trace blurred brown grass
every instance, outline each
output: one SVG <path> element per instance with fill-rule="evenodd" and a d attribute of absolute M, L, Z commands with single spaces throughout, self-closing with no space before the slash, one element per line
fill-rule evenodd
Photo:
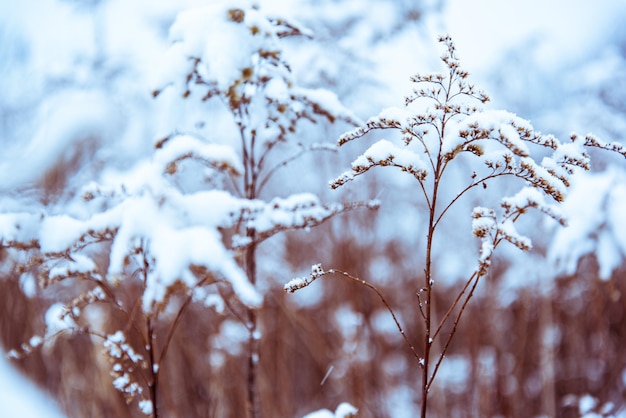
<path fill-rule="evenodd" d="M 624 404 L 626 371 L 625 268 L 605 282 L 597 278 L 594 259 L 585 259 L 576 276 L 559 278 L 550 293 L 529 287 L 519 289 L 510 304 L 502 304 L 502 285 L 496 272 L 482 282 L 462 321 L 433 392 L 429 417 L 504 416 L 509 417 L 546 416 L 572 417 L 579 415 L 571 400 L 588 393 L 603 403 Z M 418 413 L 420 371 L 404 342 L 380 327 L 382 305 L 374 293 L 349 281 L 329 279 L 313 284 L 324 294 L 321 302 L 311 306 L 299 306 L 292 296 L 283 294 L 279 278 L 266 279 L 270 286 L 260 318 L 262 332 L 259 388 L 263 417 L 296 417 L 323 407 L 333 409 L 344 400 L 358 407 L 361 418 L 394 416 L 389 407 L 407 408 L 407 417 Z M 219 346 L 213 344 L 222 324 L 234 318 L 194 304 L 185 312 L 163 365 L 159 401 L 162 417 L 245 417 L 247 353 L 245 343 L 231 354 L 237 342 Z M 136 405 L 126 405 L 122 396 L 113 388 L 100 343 L 83 334 L 63 335 L 14 364 L 56 398 L 69 417 L 141 417 Z M 50 303 L 49 293 L 27 298 L 20 288 L 17 275 L 0 279 L 0 334 L 5 350 L 16 347 L 43 329 L 43 314 Z M 414 316 L 416 299 L 406 279 L 396 278 L 378 286 L 401 316 L 403 325 L 413 342 L 420 340 L 420 322 Z M 366 263 L 373 251 L 367 244 L 345 242 L 330 253 L 328 263 L 367 277 Z M 288 259 L 295 264 L 322 254 L 330 250 L 320 243 L 308 248 L 297 238 L 290 237 Z M 434 307 L 440 319 L 459 289 L 438 289 Z M 122 317 L 109 316 L 105 320 L 108 329 L 125 329 Z M 338 312 L 356 317 L 348 330 L 337 321 Z"/>

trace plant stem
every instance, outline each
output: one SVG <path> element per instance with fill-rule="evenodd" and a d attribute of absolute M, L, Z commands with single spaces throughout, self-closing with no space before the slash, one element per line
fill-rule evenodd
<path fill-rule="evenodd" d="M 258 370 L 258 364 L 260 355 L 257 335 L 257 312 L 252 308 L 247 308 L 247 323 L 249 344 L 248 363 L 247 390 L 247 406 L 249 418 L 259 418 L 260 414 L 260 410 L 257 386 Z M 248 139 L 243 122 L 239 124 L 243 155 L 244 171 L 244 194 L 247 200 L 253 200 L 257 198 L 258 194 L 258 163 L 255 157 L 255 149 L 256 135 L 251 132 Z M 246 235 L 250 243 L 245 251 L 245 269 L 247 277 L 251 284 L 255 287 L 257 279 L 256 252 L 256 230 L 253 228 L 246 228 Z"/>
<path fill-rule="evenodd" d="M 259 346 L 256 334 L 257 328 L 257 313 L 253 308 L 249 308 L 247 313 L 248 317 L 249 344 L 248 367 L 247 397 L 248 405 L 248 416 L 251 418 L 258 418 L 260 413 L 257 389 L 257 381 L 259 354 Z M 255 256 L 256 244 L 252 243 L 246 250 L 246 271 L 249 279 L 253 286 L 256 284 L 256 261 Z M 254 242 L 255 231 L 249 228 L 247 235 Z"/>
<path fill-rule="evenodd" d="M 430 352 L 432 344 L 431 329 L 432 316 L 431 312 L 433 279 L 432 278 L 432 253 L 433 241 L 436 223 L 436 208 L 439 180 L 438 173 L 440 172 L 441 158 L 438 158 L 433 187 L 433 191 L 429 216 L 425 268 L 425 281 L 424 288 L 426 291 L 426 297 L 424 313 L 425 330 L 424 343 L 424 354 L 422 372 L 422 398 L 421 417 L 426 418 L 428 399 L 429 366 Z"/>
<path fill-rule="evenodd" d="M 152 320 L 149 314 L 146 319 L 147 344 L 146 348 L 148 352 L 149 360 L 149 374 L 152 378 L 148 380 L 148 384 L 150 393 L 150 400 L 152 404 L 152 414 L 153 418 L 158 418 L 157 398 L 158 394 L 158 370 L 155 366 L 154 340 L 155 338 Z M 149 262 L 146 255 L 145 246 L 142 242 L 141 249 L 142 261 L 141 272 L 143 281 L 144 289 L 147 285 L 149 268 Z"/>
<path fill-rule="evenodd" d="M 432 314 L 431 313 L 433 277 L 432 272 L 432 254 L 434 235 L 437 224 L 437 200 L 440 181 L 446 166 L 442 154 L 443 139 L 445 136 L 446 123 L 448 119 L 448 111 L 444 109 L 444 114 L 441 121 L 441 127 L 439 131 L 439 149 L 437 154 L 436 163 L 433 174 L 432 193 L 429 208 L 429 219 L 427 237 L 427 244 L 426 251 L 424 287 L 426 291 L 425 311 L 423 310 L 424 321 L 425 325 L 424 348 L 424 355 L 422 373 L 422 395 L 421 418 L 426 418 L 428 403 L 428 395 L 430 387 L 429 382 L 429 368 L 430 352 L 433 340 L 431 333 Z M 448 101 L 452 81 L 450 76 L 448 88 L 446 90 L 446 104 Z"/>
<path fill-rule="evenodd" d="M 147 321 L 149 361 L 150 372 L 152 377 L 151 381 L 149 382 L 150 396 L 153 408 L 153 412 L 152 414 L 153 418 L 158 418 L 157 398 L 158 394 L 158 364 L 156 369 L 155 367 L 154 344 L 154 335 L 153 324 L 148 316 Z"/>

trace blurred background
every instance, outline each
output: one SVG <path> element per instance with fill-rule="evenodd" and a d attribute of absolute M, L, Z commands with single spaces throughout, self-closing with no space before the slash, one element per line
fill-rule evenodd
<path fill-rule="evenodd" d="M 565 139 L 573 132 L 592 132 L 606 141 L 626 142 L 626 3 L 616 0 L 599 3 L 566 0 L 517 2 L 444 0 L 258 0 L 264 9 L 296 20 L 313 31 L 315 38 L 287 41 L 286 54 L 300 85 L 333 90 L 347 107 L 364 120 L 386 107 L 403 105 L 411 74 L 441 70 L 439 35 L 449 33 L 455 41 L 461 62 L 476 85 L 492 97 L 489 108 L 505 109 L 531 121 L 537 130 Z M 296 417 L 346 401 L 359 408 L 359 417 L 415 417 L 419 408 L 420 370 L 379 299 L 367 288 L 329 276 L 290 296 L 281 287 L 294 276 L 306 275 L 314 263 L 347 271 L 376 285 L 394 308 L 412 342 L 423 338 L 415 294 L 422 280 L 425 212 L 416 185 L 389 169 L 332 192 L 327 186 L 366 146 L 366 138 L 335 155 L 309 155 L 267 185 L 268 197 L 308 190 L 329 201 L 377 198 L 383 202 L 378 212 L 360 211 L 341 216 L 307 232 L 292 232 L 270 239 L 259 248 L 259 286 L 267 295 L 261 311 L 260 401 L 264 417 Z M 535 246 L 530 254 L 502 246 L 489 275 L 482 280 L 454 339 L 430 397 L 432 417 L 573 417 L 593 412 L 603 416 L 626 416 L 626 171 L 623 159 L 597 154 L 594 174 L 580 178 L 566 204 L 572 228 L 563 230 L 539 217 L 524 225 Z M 169 43 L 168 31 L 178 12 L 212 2 L 196 0 L 39 0 L 30 2 L 0 2 L 0 211 L 15 211 L 15 201 L 31 201 L 34 208 L 54 208 L 74 198 L 79 187 L 102 177 L 105 172 L 130 170 L 137 161 L 151 157 L 155 141 L 174 131 L 194 130 L 211 139 L 217 122 L 198 109 L 174 108 L 152 97 L 154 73 Z M 246 350 L 236 318 L 193 304 L 184 314 L 163 367 L 162 403 L 165 417 L 245 417 Z M 60 409 L 67 417 L 124 417 L 141 416 L 113 387 L 101 347 L 84 335 L 65 335 L 11 364 L 54 399 L 58 407 L 38 394 L 4 362 L 0 368 L 0 387 L 12 391 L 13 407 L 40 404 L 48 417 Z M 32 281 L 14 272 L 8 253 L 2 251 L 0 276 L 0 346 L 8 352 L 42 330 L 45 311 L 62 296 L 34 289 Z M 478 202 L 467 198 L 449 216 L 436 249 L 436 317 L 442 317 L 460 289 L 478 254 L 478 241 L 471 236 L 470 211 Z M 334 142 L 349 125 L 318 125 L 304 132 L 303 140 Z M 113 315 L 101 321 L 123 321 Z"/>

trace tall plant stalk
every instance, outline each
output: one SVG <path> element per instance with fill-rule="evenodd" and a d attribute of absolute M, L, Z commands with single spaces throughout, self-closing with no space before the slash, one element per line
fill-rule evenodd
<path fill-rule="evenodd" d="M 410 79 L 415 85 L 412 94 L 405 98 L 405 109 L 387 109 L 368 120 L 366 124 L 342 135 L 338 141 L 339 147 L 374 130 L 394 130 L 400 133 L 405 146 L 398 146 L 387 140 L 379 140 L 352 162 L 351 169 L 331 181 L 331 188 L 338 188 L 375 167 L 395 167 L 415 178 L 428 209 L 423 283 L 417 290 L 416 314 L 422 319 L 424 334 L 420 350 L 416 350 L 398 320 L 396 315 L 379 290 L 370 283 L 335 269 L 324 270 L 319 264 L 313 266 L 310 277 L 294 279 L 285 285 L 285 291 L 293 292 L 328 274 L 338 273 L 373 290 L 390 312 L 398 329 L 421 368 L 421 396 L 420 417 L 427 417 L 430 391 L 466 308 L 480 280 L 489 270 L 495 249 L 505 241 L 526 252 L 533 247 L 530 239 L 518 233 L 514 224 L 533 207 L 565 226 L 566 220 L 559 207 L 570 184 L 570 177 L 578 171 L 590 169 L 587 147 L 606 149 L 626 156 L 626 150 L 619 144 L 606 144 L 590 134 L 583 138 L 572 134 L 570 142 L 562 143 L 552 136 L 536 132 L 528 122 L 506 111 L 483 111 L 471 102 L 486 103 L 490 98 L 466 81 L 469 74 L 461 69 L 454 44 L 449 36 L 439 38 L 446 48 L 442 58 L 447 71 L 443 74 L 415 75 Z M 441 320 L 435 325 L 432 305 L 437 282 L 435 250 L 442 220 L 451 208 L 463 197 L 475 189 L 487 189 L 487 184 L 495 179 L 508 177 L 522 182 L 521 190 L 513 196 L 500 196 L 499 210 L 478 206 L 471 212 L 473 235 L 481 240 L 477 264 Z M 453 166 L 457 169 L 454 182 L 445 176 Z M 434 354 L 433 343 L 440 339 L 441 350 Z M 454 165 L 462 156 L 470 164 Z M 542 150 L 552 151 L 552 157 L 544 157 Z M 497 197 L 497 193 L 489 193 L 489 202 Z M 453 190 L 452 198 L 441 192 Z M 450 329 L 446 336 L 444 328 Z"/>
<path fill-rule="evenodd" d="M 187 55 L 186 48 L 171 48 L 177 60 L 192 64 L 184 76 L 182 99 L 197 98 L 202 102 L 212 99 L 221 101 L 237 128 L 232 143 L 239 143 L 238 170 L 231 178 L 235 193 L 249 204 L 250 208 L 241 218 L 234 231 L 236 238 L 233 243 L 248 281 L 254 287 L 258 286 L 257 249 L 262 241 L 282 231 L 308 228 L 318 225 L 336 214 L 358 207 L 371 205 L 358 203 L 350 205 L 324 205 L 312 194 L 292 195 L 284 199 L 276 197 L 269 202 L 262 201 L 264 189 L 279 170 L 307 152 L 318 150 L 337 150 L 334 145 L 314 144 L 305 145 L 301 141 L 300 121 L 304 120 L 314 123 L 325 121 L 331 123 L 340 120 L 356 125 L 351 115 L 330 92 L 319 89 L 314 90 L 298 87 L 292 78 L 291 68 L 282 56 L 282 38 L 307 36 L 304 30 L 284 19 L 266 16 L 257 8 L 246 9 L 224 6 L 204 9 L 200 12 L 181 15 L 174 26 L 180 34 L 179 44 L 186 45 L 188 36 L 194 46 L 196 35 L 191 28 L 199 28 L 212 36 L 218 36 L 204 23 L 210 20 L 218 26 L 222 25 L 239 34 L 238 41 L 248 46 L 237 44 L 225 55 Z M 246 408 L 248 418 L 260 418 L 259 386 L 260 336 L 258 322 L 257 306 L 247 306 L 235 316 L 243 321 L 248 333 Z M 236 71 L 227 78 L 213 71 L 225 60 L 232 60 Z M 184 159 L 202 159 L 193 153 L 185 154 Z M 180 80 L 174 80 L 174 85 L 180 85 Z M 171 137 L 175 143 L 177 135 Z M 156 90 L 155 97 L 162 91 Z"/>

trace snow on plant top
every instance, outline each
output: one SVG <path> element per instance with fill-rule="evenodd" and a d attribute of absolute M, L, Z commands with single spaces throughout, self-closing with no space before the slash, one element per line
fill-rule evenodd
<path fill-rule="evenodd" d="M 205 80 L 211 80 L 219 90 L 225 91 L 237 82 L 243 73 L 258 66 L 261 54 L 277 58 L 276 53 L 279 49 L 276 41 L 290 31 L 306 35 L 309 31 L 292 22 L 288 24 L 280 19 L 275 19 L 265 15 L 257 6 L 252 7 L 252 2 L 244 0 L 236 1 L 220 1 L 207 6 L 180 12 L 170 30 L 170 39 L 173 43 L 163 66 L 155 81 L 162 86 L 173 81 L 179 87 L 178 91 L 185 91 L 187 76 L 196 70 L 199 76 Z M 194 68 L 194 60 L 202 61 L 204 65 Z"/>
<path fill-rule="evenodd" d="M 477 128 L 486 131 L 497 133 L 496 138 L 503 143 L 505 143 L 514 150 L 515 154 L 525 156 L 529 155 L 529 150 L 527 145 L 520 137 L 518 130 L 532 131 L 532 127 L 529 122 L 509 112 L 500 110 L 489 110 L 487 111 L 477 112 L 467 116 L 457 123 L 452 122 L 447 126 L 446 135 L 443 140 L 442 153 L 447 154 L 452 153 L 466 142 L 468 133 Z"/>
<path fill-rule="evenodd" d="M 601 148 L 626 156 L 626 149 L 620 143 L 605 143 L 590 134 L 582 137 L 573 134 L 568 142 L 562 143 L 551 135 L 544 135 L 534 129 L 529 122 L 509 112 L 500 110 L 483 110 L 471 103 L 486 103 L 490 98 L 467 82 L 469 73 L 461 69 L 454 44 L 448 35 L 439 39 L 448 48 L 441 58 L 445 65 L 447 74 L 417 74 L 410 79 L 415 85 L 411 94 L 405 98 L 405 109 L 390 108 L 371 118 L 363 125 L 343 134 L 338 140 L 339 147 L 374 130 L 388 129 L 400 131 L 404 145 L 403 149 L 386 140 L 375 143 L 353 161 L 350 171 L 346 171 L 330 182 L 332 188 L 339 187 L 375 166 L 393 166 L 412 173 L 418 182 L 430 212 L 433 232 L 450 208 L 466 193 L 480 187 L 486 189 L 489 181 L 502 177 L 514 177 L 522 181 L 521 191 L 512 197 L 504 196 L 500 201 L 501 215 L 497 216 L 495 210 L 478 207 L 472 213 L 474 235 L 482 240 L 479 258 L 478 277 L 486 274 L 494 248 L 504 240 L 523 250 L 531 249 L 531 241 L 517 232 L 514 223 L 530 208 L 534 208 L 565 225 L 565 215 L 555 205 L 546 203 L 544 198 L 549 195 L 556 203 L 562 203 L 566 197 L 572 174 L 590 168 L 590 159 L 585 148 Z M 456 184 L 452 185 L 452 197 L 446 202 L 439 193 L 440 181 L 452 165 L 456 170 Z M 466 164 L 457 164 L 458 157 L 465 157 Z"/>
<path fill-rule="evenodd" d="M 370 146 L 365 152 L 354 160 L 351 165 L 351 171 L 347 171 L 343 173 L 337 178 L 330 182 L 332 188 L 336 188 L 364 173 L 376 166 L 393 166 L 399 168 L 403 171 L 411 174 L 415 177 L 423 180 L 426 176 L 428 172 L 428 166 L 417 153 L 405 147 L 403 148 L 399 147 L 387 140 L 383 139 Z"/>
<path fill-rule="evenodd" d="M 48 268 L 49 280 L 80 276 L 87 273 L 96 279 L 121 280 L 126 276 L 129 259 L 143 250 L 151 262 L 143 297 L 144 310 L 150 311 L 164 300 L 168 289 L 178 280 L 192 289 L 200 279 L 191 272 L 196 267 L 202 267 L 229 282 L 240 300 L 249 306 L 259 306 L 262 299 L 235 262 L 232 254 L 224 246 L 219 228 L 229 227 L 240 218 L 243 211 L 253 212 L 258 211 L 259 202 L 247 202 L 236 198 L 224 191 L 214 190 L 185 194 L 170 185 L 164 176 L 168 158 L 176 158 L 188 146 L 220 167 L 233 166 L 232 155 L 226 150 L 183 140 L 181 146 L 168 144 L 156 152 L 153 161 L 148 164 L 140 164 L 140 177 L 150 180 L 141 185 L 131 174 L 127 188 L 124 176 L 111 178 L 118 183 L 101 186 L 90 185 L 86 192 L 88 200 L 105 198 L 105 210 L 95 210 L 91 215 L 81 219 L 62 214 L 58 215 L 11 213 L 0 215 L 0 232 L 4 244 L 18 248 L 35 248 L 54 261 Z M 84 248 L 99 241 L 111 241 L 111 248 L 106 272 L 99 273 L 96 265 Z M 212 155 L 203 155 L 210 150 Z"/>
<path fill-rule="evenodd" d="M 216 80 L 219 89 L 227 89 L 240 75 L 243 69 L 254 65 L 253 58 L 254 54 L 263 44 L 276 35 L 275 29 L 259 12 L 250 8 L 250 1 L 237 1 L 235 2 L 221 2 L 201 8 L 193 9 L 180 13 L 170 30 L 170 38 L 175 44 L 169 51 L 168 62 L 181 63 L 187 63 L 186 67 L 180 67 L 181 74 L 168 74 L 168 80 L 183 80 L 193 67 L 189 57 L 195 57 L 206 63 L 207 67 L 200 67 L 199 72 L 208 71 L 208 73 L 199 75 Z M 254 27 L 260 32 L 264 33 L 265 37 L 250 37 L 250 27 Z"/>

